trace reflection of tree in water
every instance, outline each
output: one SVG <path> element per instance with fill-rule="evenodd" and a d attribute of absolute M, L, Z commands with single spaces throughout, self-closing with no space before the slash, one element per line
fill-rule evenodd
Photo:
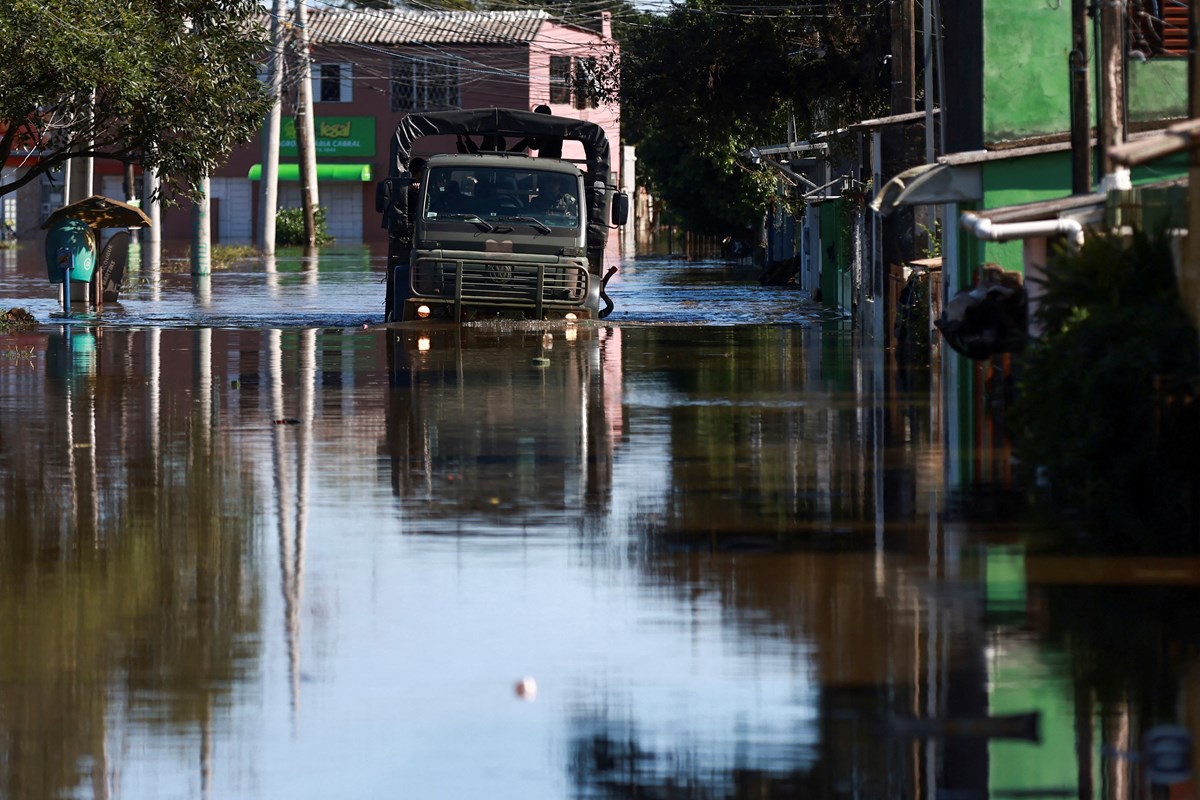
<path fill-rule="evenodd" d="M 732 724 L 716 752 L 732 764 L 721 769 L 713 766 L 713 746 L 690 747 L 686 731 L 661 731 L 662 721 L 639 722 L 611 717 L 604 707 L 574 719 L 570 771 L 580 797 L 721 798 L 868 796 L 872 798 L 913 796 L 913 787 L 928 782 L 943 790 L 974 790 L 987 784 L 986 744 L 974 738 L 941 742 L 931 751 L 922 740 L 882 735 L 889 718 L 976 717 L 987 715 L 981 610 L 970 594 L 928 595 L 921 559 L 893 555 L 880 562 L 874 553 L 789 552 L 785 553 L 656 555 L 643 565 L 649 585 L 680 594 L 681 601 L 720 604 L 723 628 L 753 653 L 769 642 L 795 647 L 794 675 L 816 688 L 816 747 L 799 746 L 813 732 L 796 730 L 794 756 L 780 751 L 771 757 L 754 732 Z M 932 685 L 940 701 L 932 712 L 927 704 Z M 928 752 L 939 770 L 931 776 L 925 766 Z"/>
<path fill-rule="evenodd" d="M 1068 653 L 1074 681 L 1103 705 L 1132 704 L 1148 722 L 1177 721 L 1180 682 L 1188 670 L 1194 667 L 1200 648 L 1200 588 L 1179 586 L 1099 586 L 1061 585 L 1038 587 L 1031 604 L 1037 611 L 1036 627 L 1047 643 Z"/>
<path fill-rule="evenodd" d="M 653 744 L 644 743 L 634 725 L 615 720 L 581 719 L 575 720 L 576 735 L 569 744 L 568 769 L 574 789 L 574 797 L 590 800 L 696 800 L 770 800 L 797 797 L 816 787 L 815 776 L 805 770 L 769 772 L 761 769 L 733 768 L 725 770 L 708 767 L 701 753 L 684 749 L 656 750 Z"/>
<path fill-rule="evenodd" d="M 664 515 L 654 522 L 657 538 L 732 549 L 806 547 L 855 550 L 873 544 L 877 512 L 879 474 L 928 441 L 929 397 L 899 396 L 884 408 L 886 390 L 857 352 L 852 337 L 815 330 L 756 327 L 690 329 L 664 327 L 630 332 L 628 372 L 660 376 L 670 397 L 665 410 L 670 415 L 671 489 Z M 885 494 L 883 502 L 896 504 Z"/>
<path fill-rule="evenodd" d="M 248 469 L 211 430 L 211 421 L 197 414 L 187 385 L 172 387 L 151 414 L 144 375 L 134 369 L 124 376 L 108 362 L 98 375 L 73 375 L 60 384 L 33 382 L 20 398 L 23 413 L 0 414 L 0 531 L 0 765 L 0 795 L 11 797 L 62 797 L 90 783 L 92 797 L 108 797 L 112 776 L 119 774 L 121 718 L 173 732 L 203 733 L 205 742 L 235 682 L 254 668 L 260 600 L 250 528 L 257 503 Z M 132 364 L 144 357 L 132 340 L 110 332 L 105 345 Z M 71 426 L 62 422 L 68 409 L 74 415 Z"/>
<path fill-rule="evenodd" d="M 754 743 L 738 739 L 738 731 L 730 731 L 729 750 L 733 755 L 730 765 L 713 767 L 710 754 L 698 747 L 662 745 L 663 738 L 622 719 L 582 715 L 570 720 L 572 734 L 566 763 L 576 799 L 596 800 L 790 800 L 794 798 L 848 796 L 897 798 L 906 796 L 913 786 L 903 751 L 862 726 L 847 723 L 847 712 L 851 707 L 874 708 L 885 702 L 883 688 L 853 692 L 854 698 L 838 698 L 838 708 L 825 709 L 821 747 L 817 753 L 803 752 L 769 761 L 755 757 Z"/>

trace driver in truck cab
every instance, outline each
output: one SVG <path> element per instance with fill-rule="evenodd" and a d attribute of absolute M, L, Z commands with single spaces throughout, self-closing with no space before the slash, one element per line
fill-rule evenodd
<path fill-rule="evenodd" d="M 552 173 L 542 176 L 539 182 L 538 192 L 531 202 L 531 209 L 539 213 L 559 215 L 578 219 L 578 199 L 575 192 L 576 183 L 569 175 Z"/>

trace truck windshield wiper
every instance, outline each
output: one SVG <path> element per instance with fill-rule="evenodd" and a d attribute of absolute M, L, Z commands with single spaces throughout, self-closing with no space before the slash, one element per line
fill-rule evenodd
<path fill-rule="evenodd" d="M 457 213 L 445 213 L 439 215 L 439 219 L 441 218 L 465 221 L 474 225 L 484 232 L 492 232 L 496 229 L 492 225 L 475 214 Z"/>
<path fill-rule="evenodd" d="M 534 229 L 543 234 L 547 234 L 551 233 L 551 228 L 543 223 L 535 217 L 527 216 L 505 216 L 497 219 L 503 221 L 525 222 L 531 225 Z"/>

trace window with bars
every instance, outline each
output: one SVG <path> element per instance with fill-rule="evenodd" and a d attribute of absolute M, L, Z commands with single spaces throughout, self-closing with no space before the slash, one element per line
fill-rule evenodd
<path fill-rule="evenodd" d="M 1127 7 L 1129 18 L 1129 51 L 1140 53 L 1143 57 L 1170 56 L 1186 56 L 1188 51 L 1188 24 L 1190 0 L 1129 0 Z"/>
<path fill-rule="evenodd" d="M 461 107 L 459 72 L 457 63 L 448 59 L 402 57 L 393 62 L 391 80 L 391 110 L 397 112 L 454 110 Z"/>
<path fill-rule="evenodd" d="M 576 109 L 596 108 L 598 104 L 598 87 L 597 62 L 595 58 L 589 57 L 583 57 L 575 59 L 574 78 L 574 105 Z"/>
<path fill-rule="evenodd" d="M 550 74 L 549 99 L 551 103 L 569 103 L 571 99 L 571 56 L 550 56 Z"/>
<path fill-rule="evenodd" d="M 348 63 L 325 63 L 313 65 L 312 74 L 313 85 L 312 91 L 315 102 L 351 102 L 353 98 L 352 65 Z"/>
<path fill-rule="evenodd" d="M 598 104 L 598 90 L 599 86 L 597 60 L 591 57 L 550 56 L 550 65 L 549 98 L 551 103 L 571 103 L 576 109 L 596 108 Z"/>

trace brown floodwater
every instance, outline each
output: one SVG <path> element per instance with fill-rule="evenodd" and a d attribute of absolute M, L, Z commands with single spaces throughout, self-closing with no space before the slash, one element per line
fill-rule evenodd
<path fill-rule="evenodd" d="M 897 367 L 891 354 L 855 336 L 844 319 L 723 263 L 656 256 L 625 260 L 610 290 L 618 308 L 601 324 L 383 327 L 380 254 L 353 248 L 240 262 L 197 280 L 179 258 L 132 270 L 122 302 L 63 318 L 37 251 L 0 251 L 0 298 L 33 311 L 38 328 L 0 337 L 0 797 L 119 798 L 873 798 L 1152 797 L 1152 780 L 1190 797 L 1191 735 L 1200 720 L 1200 559 L 1067 555 L 1021 500 L 1002 426 L 984 403 L 965 410 L 947 370 Z"/>

